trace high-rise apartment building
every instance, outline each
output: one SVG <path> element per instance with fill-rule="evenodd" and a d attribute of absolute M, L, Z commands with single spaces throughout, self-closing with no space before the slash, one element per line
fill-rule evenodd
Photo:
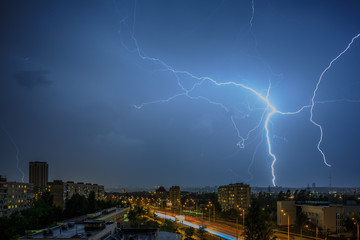
<path fill-rule="evenodd" d="M 218 200 L 222 208 L 222 210 L 227 210 L 233 208 L 241 210 L 245 210 L 249 207 L 250 203 L 250 186 L 246 184 L 240 183 L 235 183 L 237 184 L 232 184 L 221 186 L 219 186 L 218 191 Z"/>
<path fill-rule="evenodd" d="M 42 192 L 46 189 L 48 181 L 48 164 L 45 162 L 34 161 L 36 162 L 29 162 L 29 183 L 33 184 L 34 190 L 34 199 L 36 200 L 40 197 Z"/>
<path fill-rule="evenodd" d="M 46 188 L 48 180 L 48 164 L 45 162 L 41 162 L 35 161 L 37 162 L 30 162 L 29 165 L 29 182 L 33 184 L 34 187 Z"/>
<path fill-rule="evenodd" d="M 176 207 L 180 205 L 180 200 L 181 194 L 180 187 L 178 186 L 172 186 L 169 190 L 169 199 L 173 207 Z"/>
<path fill-rule="evenodd" d="M 83 182 L 75 183 L 71 181 L 65 182 L 64 182 L 60 180 L 54 180 L 53 182 L 49 182 L 48 185 L 48 190 L 53 197 L 54 206 L 55 205 L 65 209 L 65 205 L 66 199 L 70 199 L 74 194 L 78 194 L 83 196 L 88 197 L 90 193 L 92 190 L 95 194 L 95 198 L 98 200 L 103 200 L 104 198 L 104 186 L 98 185 L 99 184 L 81 183 Z"/>
<path fill-rule="evenodd" d="M 31 207 L 33 195 L 33 188 L 32 184 L 27 183 L 13 182 L 7 182 L 7 179 L 0 176 L 0 217 L 9 215 L 13 212 L 18 210 L 19 211 Z"/>

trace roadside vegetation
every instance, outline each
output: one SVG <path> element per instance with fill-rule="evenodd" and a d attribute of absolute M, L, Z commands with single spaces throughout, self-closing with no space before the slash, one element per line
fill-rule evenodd
<path fill-rule="evenodd" d="M 65 211 L 58 207 L 54 206 L 52 196 L 48 193 L 44 193 L 41 198 L 33 203 L 33 207 L 20 211 L 15 212 L 9 216 L 3 217 L 0 218 L 0 239 L 17 239 L 27 233 L 33 232 L 37 230 L 55 226 L 63 220 L 84 215 L 119 205 L 119 202 L 111 201 L 99 201 L 95 199 L 95 193 L 91 192 L 88 198 L 86 198 L 77 194 L 73 195 L 70 199 L 66 201 L 66 206 Z"/>

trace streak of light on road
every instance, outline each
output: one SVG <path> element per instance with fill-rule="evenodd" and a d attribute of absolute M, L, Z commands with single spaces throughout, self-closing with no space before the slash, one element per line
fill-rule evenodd
<path fill-rule="evenodd" d="M 236 238 L 237 237 L 232 236 L 222 232 L 215 230 L 216 229 L 205 228 L 205 232 L 206 231 L 211 234 L 222 238 L 225 239 L 232 240 L 236 240 Z M 178 222 L 181 223 L 181 224 L 192 227 L 196 229 L 199 229 L 202 225 L 197 224 L 193 222 L 187 221 L 186 220 L 184 221 Z M 164 214 L 159 212 L 155 212 L 155 215 L 162 218 L 167 219 L 174 221 L 175 221 L 175 217 L 170 215 Z M 240 238 L 237 238 L 238 239 L 240 240 Z"/>

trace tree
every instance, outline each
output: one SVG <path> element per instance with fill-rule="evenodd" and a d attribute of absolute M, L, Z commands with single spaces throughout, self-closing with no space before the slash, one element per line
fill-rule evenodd
<path fill-rule="evenodd" d="M 97 207 L 95 196 L 95 192 L 93 191 L 91 191 L 88 197 L 88 212 L 90 212 L 91 213 L 96 211 Z"/>
<path fill-rule="evenodd" d="M 130 222 L 130 223 L 134 224 L 135 223 L 137 218 L 137 214 L 136 211 L 132 210 L 129 210 L 128 215 L 127 213 L 127 217 Z"/>
<path fill-rule="evenodd" d="M 344 219 L 344 223 L 345 231 L 348 232 L 352 233 L 353 235 L 354 236 L 355 236 L 357 232 L 357 228 L 356 223 L 360 224 L 360 216 L 356 216 L 350 217 L 349 216 Z"/>
<path fill-rule="evenodd" d="M 175 233 L 177 232 L 177 227 L 175 223 L 170 220 L 166 219 L 162 225 L 161 225 L 160 229 L 163 231 Z"/>
<path fill-rule="evenodd" d="M 295 221 L 296 226 L 300 229 L 300 234 L 302 237 L 302 230 L 304 225 L 308 220 L 308 219 L 307 215 L 302 212 L 298 213 L 300 214 L 297 214 Z"/>
<path fill-rule="evenodd" d="M 301 191 L 297 193 L 299 194 L 296 194 L 296 196 L 295 200 L 298 201 L 305 201 L 306 199 L 306 190 L 302 189 L 303 190 L 299 190 Z"/>
<path fill-rule="evenodd" d="M 204 226 L 200 226 L 198 230 L 197 231 L 198 234 L 201 240 L 204 239 L 205 239 L 205 237 L 206 229 L 205 231 L 206 227 Z"/>
<path fill-rule="evenodd" d="M 240 213 L 240 211 L 238 209 L 232 208 L 230 209 L 229 209 L 225 211 L 224 211 L 221 213 L 223 218 L 229 219 L 233 221 L 237 220 L 235 219 L 239 217 Z"/>
<path fill-rule="evenodd" d="M 286 193 L 286 197 L 287 201 L 291 196 L 291 192 L 289 188 Z"/>
<path fill-rule="evenodd" d="M 195 229 L 191 227 L 189 227 L 185 229 L 185 238 L 186 236 L 185 240 L 191 240 L 193 235 L 194 235 Z"/>
<path fill-rule="evenodd" d="M 64 215 L 64 216 L 68 218 L 72 217 L 79 216 L 83 215 L 87 213 L 88 203 L 87 199 L 83 196 L 78 194 L 74 194 L 69 200 L 66 200 Z"/>
<path fill-rule="evenodd" d="M 270 240 L 273 234 L 273 228 L 274 228 L 273 224 L 270 220 L 271 215 L 262 210 L 258 201 L 257 200 L 253 200 L 249 209 L 248 210 L 247 217 L 245 223 L 245 238 L 249 240 Z"/>
<path fill-rule="evenodd" d="M 294 193 L 294 199 L 296 200 L 298 196 L 298 192 L 299 193 L 297 189 Z"/>
<path fill-rule="evenodd" d="M 285 200 L 285 195 L 283 191 L 280 191 L 278 195 L 278 201 L 281 201 Z"/>

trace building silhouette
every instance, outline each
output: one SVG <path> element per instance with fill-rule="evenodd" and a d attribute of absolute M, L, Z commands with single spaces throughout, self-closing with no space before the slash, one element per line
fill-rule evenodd
<path fill-rule="evenodd" d="M 86 183 L 80 182 L 76 183 L 72 181 L 63 182 L 62 180 L 54 180 L 53 182 L 49 182 L 48 185 L 48 192 L 52 195 L 53 199 L 54 206 L 58 206 L 64 209 L 65 207 L 66 200 L 71 198 L 74 194 L 78 194 L 87 198 L 88 198 L 90 193 L 93 192 L 95 193 L 95 198 L 98 200 L 104 200 L 104 186 L 96 184 Z"/>
<path fill-rule="evenodd" d="M 34 194 L 34 199 L 36 200 L 40 197 L 42 192 L 46 190 L 48 181 L 48 166 L 47 162 L 42 162 L 37 161 L 33 162 L 29 162 L 29 184 L 30 182 L 33 186 Z"/>
<path fill-rule="evenodd" d="M 180 206 L 180 200 L 181 194 L 180 187 L 178 186 L 172 186 L 169 190 L 169 199 L 171 203 L 172 207 L 176 207 Z"/>

